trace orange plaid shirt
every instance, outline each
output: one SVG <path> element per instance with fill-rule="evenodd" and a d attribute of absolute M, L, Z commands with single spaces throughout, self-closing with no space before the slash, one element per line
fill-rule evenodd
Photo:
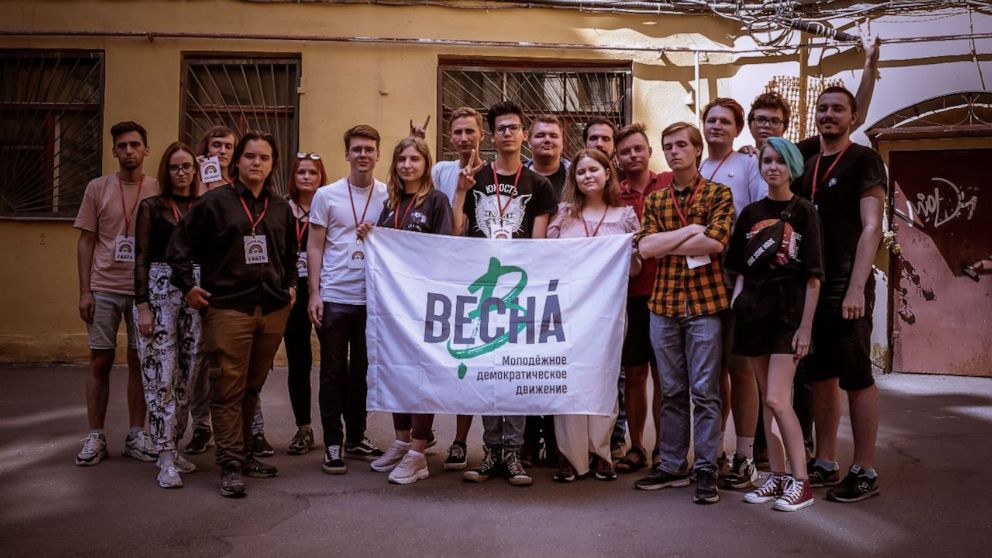
<path fill-rule="evenodd" d="M 652 312 L 669 317 L 683 317 L 715 314 L 729 307 L 729 298 L 725 284 L 720 254 L 710 254 L 711 263 L 692 269 L 688 268 L 686 257 L 681 255 L 669 255 L 658 258 L 658 266 L 651 297 L 647 305 Z M 674 193 L 688 222 L 706 226 L 705 235 L 720 242 L 726 247 L 730 238 L 734 215 L 733 197 L 730 189 L 723 185 L 704 180 L 699 186 L 690 206 L 686 207 L 693 187 Z M 673 189 L 666 188 L 651 193 L 646 200 L 642 220 L 642 228 L 636 236 L 637 241 L 650 234 L 677 230 L 685 226 L 673 204 Z"/>

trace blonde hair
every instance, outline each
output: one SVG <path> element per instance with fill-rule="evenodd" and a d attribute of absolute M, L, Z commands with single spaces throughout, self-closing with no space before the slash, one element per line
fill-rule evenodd
<path fill-rule="evenodd" d="M 574 154 L 563 193 L 563 202 L 569 205 L 568 211 L 570 216 L 574 218 L 581 218 L 581 214 L 586 202 L 586 196 L 578 186 L 576 178 L 577 169 L 582 159 L 590 158 L 597 162 L 608 174 L 603 194 L 604 203 L 610 207 L 617 207 L 623 205 L 620 198 L 620 188 L 616 173 L 610 162 L 609 158 L 598 149 L 581 149 Z"/>
<path fill-rule="evenodd" d="M 405 191 L 404 184 L 395 171 L 400 154 L 409 147 L 413 147 L 425 158 L 425 167 L 424 174 L 420 180 L 420 187 L 416 193 L 414 203 L 418 207 L 422 205 L 426 198 L 434 188 L 431 174 L 432 162 L 429 147 L 421 138 L 407 137 L 400 141 L 395 147 L 389 170 L 387 190 L 388 192 L 387 207 L 391 209 L 397 209 Z"/>

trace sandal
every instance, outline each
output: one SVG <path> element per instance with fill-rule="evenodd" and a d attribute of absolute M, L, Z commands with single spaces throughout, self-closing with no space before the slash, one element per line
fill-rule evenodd
<path fill-rule="evenodd" d="M 616 472 L 623 474 L 633 473 L 643 468 L 647 465 L 647 457 L 644 449 L 636 446 L 632 446 L 621 460 L 618 461 L 615 467 Z"/>

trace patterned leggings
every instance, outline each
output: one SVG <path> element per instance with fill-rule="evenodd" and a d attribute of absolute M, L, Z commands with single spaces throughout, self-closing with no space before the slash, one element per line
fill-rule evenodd
<path fill-rule="evenodd" d="M 179 290 L 170 283 L 171 269 L 167 264 L 153 263 L 149 271 L 149 305 L 153 320 L 153 331 L 151 336 L 138 335 L 138 352 L 141 365 L 144 391 L 149 413 L 149 429 L 157 450 L 175 452 L 177 441 L 183 436 L 188 418 L 191 384 L 201 359 L 201 318 L 198 311 L 188 306 Z M 138 320 L 138 308 L 136 303 L 133 310 L 136 324 Z M 198 282 L 199 269 L 194 270 Z"/>

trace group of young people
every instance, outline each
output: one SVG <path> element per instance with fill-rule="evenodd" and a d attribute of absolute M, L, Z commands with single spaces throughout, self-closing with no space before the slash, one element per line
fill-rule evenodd
<path fill-rule="evenodd" d="M 225 126 L 209 129 L 196 150 L 176 141 L 164 153 L 155 179 L 142 173 L 148 134 L 135 122 L 122 122 L 110 129 L 119 171 L 89 183 L 77 218 L 80 316 L 87 323 L 92 364 L 87 379 L 89 433 L 75 463 L 94 466 L 108 455 L 104 424 L 119 321 L 127 322 L 129 431 L 122 454 L 158 465 L 161 487 L 182 487 L 182 475 L 196 469 L 177 448 L 192 414 L 194 433 L 185 453 L 201 453 L 213 438 L 224 497 L 246 495 L 244 477 L 272 478 L 278 469 L 257 459 L 274 453 L 266 439 L 258 400 L 280 343 L 286 344 L 289 394 L 298 430 L 288 445 L 288 454 L 305 454 L 317 446 L 311 418 L 311 334 L 316 329 L 320 347 L 319 394 L 324 473 L 347 473 L 346 457 L 364 460 L 399 485 L 428 478 L 427 448 L 434 446 L 433 415 L 393 414 L 395 438 L 383 452 L 367 437 L 364 239 L 374 227 L 495 239 L 572 238 L 634 233 L 620 379 L 614 416 L 483 416 L 483 460 L 468 468 L 468 434 L 474 417 L 460 416 L 443 468 L 475 483 L 502 476 L 518 487 L 533 484 L 527 468 L 542 461 L 555 466 L 554 481 L 571 482 L 588 475 L 606 481 L 650 467 L 633 485 L 642 491 L 695 484 L 694 502 L 717 503 L 720 487 L 745 491 L 744 500 L 791 512 L 813 504 L 812 487 L 832 486 L 827 499 L 851 503 L 879 494 L 874 458 L 879 403 L 869 357 L 873 287 L 871 265 L 880 241 L 886 174 L 878 154 L 849 140 L 859 121 L 859 99 L 844 88 L 827 88 L 814 106 L 819 134 L 797 145 L 783 139 L 791 108 L 777 93 L 760 94 L 747 114 L 734 99 L 717 98 L 702 111 L 703 130 L 682 121 L 666 127 L 659 140 L 670 172 L 651 172 L 652 144 L 642 123 L 618 128 L 608 120 L 592 120 L 584 126 L 584 147 L 565 159 L 563 122 L 553 115 L 528 120 L 515 102 L 497 102 L 485 115 L 465 106 L 450 113 L 448 138 L 459 159 L 433 163 L 424 126 L 410 125 L 410 135 L 394 147 L 385 183 L 374 178 L 381 148 L 377 129 L 356 125 L 343 134 L 349 175 L 330 183 L 320 155 L 301 151 L 294 159 L 286 198 L 273 192 L 273 171 L 280 158 L 275 139 L 264 131 L 239 135 Z M 855 446 L 853 463 L 843 480 L 835 457 L 842 389 L 848 392 Z M 737 442 L 730 458 L 723 451 L 723 430 L 732 411 Z M 767 448 L 770 473 L 761 481 L 755 463 L 755 442 Z M 202 184 L 199 167 L 216 156 L 221 179 Z M 733 142 L 747 124 L 758 145 L 736 151 Z M 486 162 L 479 153 L 487 129 L 496 157 Z M 644 432 L 650 416 L 658 436 L 652 452 Z M 527 141 L 534 157 L 523 161 L 523 142 Z M 690 442 L 695 448 L 691 473 L 687 459 Z M 655 386 L 653 401 L 647 398 L 649 377 Z"/>

